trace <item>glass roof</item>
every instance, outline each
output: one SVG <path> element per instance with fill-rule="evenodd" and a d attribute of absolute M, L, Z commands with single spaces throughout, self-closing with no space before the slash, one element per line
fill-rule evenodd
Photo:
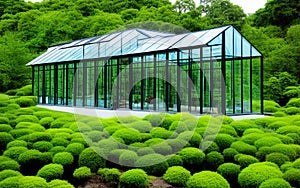
<path fill-rule="evenodd" d="M 156 31 L 152 31 L 136 28 L 94 37 L 78 40 L 50 47 L 45 53 L 31 61 L 26 65 L 33 65 L 50 63 L 74 61 L 79 60 L 100 58 L 141 53 L 176 49 L 177 50 L 183 49 L 189 47 L 222 45 L 222 34 L 225 30 L 226 46 L 225 44 L 226 57 L 231 57 L 240 56 L 247 57 L 251 55 L 254 56 L 261 56 L 261 53 L 254 47 L 232 26 L 224 26 L 218 28 L 196 32 L 180 34 L 175 34 Z M 237 52 L 236 45 L 240 48 Z M 232 41 L 240 38 L 240 41 Z M 215 48 L 219 51 L 220 48 Z"/>

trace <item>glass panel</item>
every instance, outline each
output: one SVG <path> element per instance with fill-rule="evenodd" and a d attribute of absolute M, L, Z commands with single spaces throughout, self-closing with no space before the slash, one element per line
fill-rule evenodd
<path fill-rule="evenodd" d="M 144 74 L 145 74 L 143 78 L 145 78 L 143 82 L 144 82 L 144 87 L 143 85 L 144 93 L 144 99 L 142 99 L 144 102 L 144 110 L 154 110 L 155 100 L 155 90 L 154 85 L 155 81 L 154 70 L 154 62 L 150 60 L 152 60 L 154 56 L 152 54 L 152 57 L 150 57 L 146 56 L 144 62 Z"/>
<path fill-rule="evenodd" d="M 140 110 L 141 108 L 141 88 L 142 88 L 141 75 L 142 65 L 140 61 L 137 60 L 142 60 L 139 58 L 134 59 L 136 60 L 132 65 L 132 71 L 133 87 L 131 92 L 132 94 L 132 109 L 136 109 Z"/>
<path fill-rule="evenodd" d="M 94 93 L 95 89 L 95 85 L 94 72 L 95 74 L 94 66 L 94 62 L 87 62 L 86 65 L 86 83 L 83 83 L 86 85 L 86 89 L 85 104 L 87 106 L 94 106 L 95 97 Z"/>
<path fill-rule="evenodd" d="M 259 52 L 252 46 L 252 56 L 260 56 L 263 55 Z"/>
<path fill-rule="evenodd" d="M 161 111 L 165 111 L 166 109 L 166 73 L 167 73 L 166 68 L 166 62 L 164 61 L 157 61 L 156 66 L 157 70 L 156 81 L 156 110 Z"/>
<path fill-rule="evenodd" d="M 235 29 L 234 31 L 234 57 L 239 57 L 243 56 L 241 55 L 242 51 L 241 53 L 242 43 L 242 37 L 240 33 L 238 33 Z"/>
<path fill-rule="evenodd" d="M 77 78 L 76 83 L 76 90 L 77 88 L 76 95 L 76 106 L 83 106 L 83 90 L 84 92 L 83 77 L 84 73 L 83 68 L 83 62 L 81 62 L 77 64 L 76 77 Z"/>
<path fill-rule="evenodd" d="M 44 89 L 43 80 L 44 82 L 43 78 L 43 74 L 46 72 L 43 71 L 43 67 L 45 66 L 39 66 L 39 90 L 38 101 L 40 104 L 43 103 L 43 97 Z"/>
<path fill-rule="evenodd" d="M 252 99 L 253 97 L 252 104 L 252 111 L 255 112 L 261 112 L 260 107 L 261 109 L 261 92 L 260 87 L 261 81 L 260 76 L 261 78 L 260 61 L 261 61 L 260 58 L 256 58 L 252 59 Z"/>
<path fill-rule="evenodd" d="M 243 96 L 243 112 L 245 113 L 249 113 L 251 112 L 250 105 L 251 100 L 250 97 L 250 59 L 245 59 L 242 64 L 243 64 Z"/>
<path fill-rule="evenodd" d="M 114 87 L 118 84 L 116 84 L 117 72 L 117 59 L 112 59 L 108 61 L 107 68 L 107 103 L 107 108 L 116 108 L 117 104 L 116 97 L 116 88 L 112 88 Z"/>
<path fill-rule="evenodd" d="M 34 91 L 33 95 L 38 97 L 39 95 L 39 90 L 40 92 L 39 87 L 39 66 L 35 66 L 33 67 L 34 71 L 34 89 L 33 93 Z"/>
<path fill-rule="evenodd" d="M 201 76 L 201 72 L 200 61 L 196 60 L 198 61 L 193 61 L 192 68 L 192 78 L 191 78 L 193 83 L 191 101 L 192 106 L 191 107 L 191 111 L 194 112 L 200 113 L 200 103 L 201 97 L 200 99 L 200 94 Z M 200 49 L 196 49 L 199 51 L 200 51 Z"/>
<path fill-rule="evenodd" d="M 104 92 L 105 84 L 104 86 L 105 72 L 104 61 L 102 60 L 100 60 L 96 62 L 97 70 L 97 79 L 98 77 L 97 81 L 98 97 L 98 107 L 100 107 L 104 108 L 105 100 L 104 102 L 105 98 L 105 94 Z"/>
<path fill-rule="evenodd" d="M 242 43 L 243 41 L 243 53 L 242 51 L 243 55 L 242 53 L 243 57 L 250 57 L 251 56 L 250 53 L 251 46 L 249 42 L 244 38 L 243 39 Z"/>
<path fill-rule="evenodd" d="M 203 62 L 203 70 L 202 68 L 203 74 L 203 84 L 202 82 L 203 88 L 203 113 L 210 113 L 211 101 L 211 90 L 210 79 L 211 75 L 210 66 L 210 62 Z"/>
<path fill-rule="evenodd" d="M 61 105 L 65 104 L 64 93 L 65 82 L 64 81 L 65 75 L 64 77 L 65 72 L 64 67 L 65 65 L 60 64 L 59 66 L 58 64 L 57 76 L 58 74 L 57 83 L 58 81 L 57 86 L 57 104 L 61 104 Z"/>
<path fill-rule="evenodd" d="M 232 61 L 226 61 L 226 114 L 233 114 L 233 88 L 234 90 L 233 83 L 233 72 Z"/>
<path fill-rule="evenodd" d="M 129 74 L 129 58 L 123 58 L 119 60 L 120 64 L 119 66 L 120 70 L 118 77 L 119 81 L 119 108 L 129 108 L 129 92 L 130 94 L 129 87 L 129 83 L 130 79 Z"/>
<path fill-rule="evenodd" d="M 242 112 L 241 109 L 241 61 L 239 60 L 234 60 L 234 89 L 235 105 L 235 113 L 238 114 Z"/>
<path fill-rule="evenodd" d="M 211 113 L 221 113 L 222 111 L 221 105 L 222 93 L 221 88 L 223 80 L 221 69 L 221 62 L 219 61 L 217 62 L 212 62 L 213 64 L 213 99 L 212 104 Z"/>
<path fill-rule="evenodd" d="M 189 76 L 188 72 L 189 68 L 188 63 L 188 59 L 180 59 L 180 92 L 181 110 L 183 112 L 187 112 L 189 111 L 188 100 L 188 96 L 189 90 L 188 92 L 189 80 L 190 79 Z M 187 56 L 185 54 L 187 53 L 181 53 L 180 57 L 182 58 L 183 56 L 184 58 L 188 57 L 188 53 Z"/>
<path fill-rule="evenodd" d="M 225 31 L 225 48 L 226 54 L 225 52 L 226 57 L 233 57 L 233 41 L 234 43 L 233 38 L 233 27 L 231 27 Z"/>
<path fill-rule="evenodd" d="M 73 94 L 74 78 L 75 73 L 74 70 L 74 65 L 73 63 L 71 64 L 66 65 L 68 66 L 68 77 L 67 75 L 68 83 L 68 92 L 67 90 L 68 94 L 68 105 L 71 106 L 73 105 Z"/>
<path fill-rule="evenodd" d="M 169 61 L 168 68 L 168 79 L 167 86 L 169 87 L 168 90 L 168 110 L 171 111 L 177 112 L 177 61 Z"/>
<path fill-rule="evenodd" d="M 51 69 L 50 65 L 46 65 L 45 68 L 45 103 L 47 104 L 51 104 L 51 100 L 52 96 L 51 91 Z"/>

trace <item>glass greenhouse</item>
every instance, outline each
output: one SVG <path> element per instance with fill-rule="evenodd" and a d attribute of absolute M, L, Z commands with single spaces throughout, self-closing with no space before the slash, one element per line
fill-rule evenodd
<path fill-rule="evenodd" d="M 42 104 L 61 105 L 83 107 L 92 107 L 108 109 L 126 109 L 152 111 L 185 112 L 200 114 L 239 114 L 262 113 L 263 105 L 262 78 L 263 80 L 263 58 L 261 53 L 231 25 L 217 28 L 190 33 L 176 34 L 145 30 L 136 28 L 57 45 L 51 47 L 43 54 L 26 65 L 32 66 L 33 88 L 34 95 L 38 97 L 38 102 Z"/>

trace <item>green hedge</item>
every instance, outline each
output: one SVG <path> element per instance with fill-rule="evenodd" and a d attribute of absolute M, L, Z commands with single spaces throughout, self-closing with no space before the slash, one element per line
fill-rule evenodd
<path fill-rule="evenodd" d="M 189 130 L 188 127 L 186 123 L 181 121 L 174 121 L 169 128 L 170 131 L 173 131 L 177 133 L 181 133 Z"/>
<path fill-rule="evenodd" d="M 296 107 L 288 107 L 287 109 L 286 107 L 285 113 L 289 115 L 295 115 L 299 113 L 300 111 L 300 109 Z"/>
<path fill-rule="evenodd" d="M 170 146 L 165 142 L 161 143 L 159 143 L 152 146 L 151 147 L 156 153 L 164 155 L 167 155 L 172 153 L 172 147 Z"/>
<path fill-rule="evenodd" d="M 229 148 L 231 144 L 235 141 L 235 138 L 233 136 L 226 134 L 219 134 L 215 137 L 214 142 L 220 147 L 218 148 L 222 151 L 227 148 Z"/>
<path fill-rule="evenodd" d="M 3 155 L 15 160 L 18 160 L 19 155 L 29 150 L 25 147 L 19 146 L 14 146 L 16 147 L 11 147 L 4 151 Z"/>
<path fill-rule="evenodd" d="M 149 182 L 148 177 L 145 171 L 144 171 L 140 169 L 132 169 L 134 170 L 129 170 L 124 173 L 120 176 L 120 187 L 123 188 L 131 188 L 129 187 L 136 188 L 146 188 L 149 186 Z"/>
<path fill-rule="evenodd" d="M 142 169 L 147 172 L 147 173 L 152 175 L 159 176 L 163 175 L 168 168 L 169 167 L 165 157 L 159 154 L 147 154 L 149 155 L 145 155 L 138 158 L 135 163 L 135 166 Z"/>
<path fill-rule="evenodd" d="M 176 166 L 181 166 L 183 165 L 183 161 L 181 157 L 178 155 L 171 155 L 171 157 L 169 156 L 167 156 L 168 159 L 167 160 L 169 167 Z"/>
<path fill-rule="evenodd" d="M 243 169 L 239 175 L 238 176 L 238 182 L 240 186 L 244 188 L 249 187 L 259 187 L 260 184 L 265 181 L 272 178 L 282 178 L 283 174 L 278 168 L 269 165 L 257 163 L 256 164 L 252 164 L 247 167 L 248 168 Z"/>
<path fill-rule="evenodd" d="M 231 148 L 227 148 L 221 153 L 223 153 L 224 159 L 226 162 L 234 162 L 234 156 L 239 153 L 238 152 L 236 149 Z"/>
<path fill-rule="evenodd" d="M 184 166 L 184 167 L 188 169 L 196 169 L 200 167 L 205 158 L 205 156 L 204 152 L 197 148 L 188 147 L 183 149 L 177 154 L 182 158 Z"/>
<path fill-rule="evenodd" d="M 186 182 L 188 181 L 191 176 L 191 173 L 187 170 L 184 168 L 180 166 L 175 166 L 168 168 L 166 172 L 163 176 L 163 179 L 167 182 L 175 186 L 184 187 L 186 186 Z"/>
<path fill-rule="evenodd" d="M 150 131 L 150 133 L 153 139 L 154 138 L 159 138 L 166 139 L 170 137 L 173 133 L 172 131 L 169 131 L 164 128 L 160 127 L 157 127 L 153 129 Z"/>
<path fill-rule="evenodd" d="M 74 161 L 74 158 L 72 154 L 68 152 L 58 152 L 60 153 L 56 153 L 53 158 L 52 161 L 53 163 L 57 164 L 61 164 L 63 166 L 67 166 L 71 165 Z"/>
<path fill-rule="evenodd" d="M 296 187 L 300 187 L 300 169 L 296 169 L 292 168 L 288 170 L 284 173 L 283 178 L 291 184 L 291 186 Z"/>
<path fill-rule="evenodd" d="M 79 158 L 78 162 L 80 167 L 83 166 L 89 167 L 92 171 L 92 172 L 96 172 L 99 168 L 104 168 L 106 164 L 106 160 L 101 156 L 97 153 L 100 152 L 100 153 L 103 152 L 99 150 L 99 152 L 97 149 L 97 152 L 95 151 L 91 148 L 87 148 L 83 150 L 79 156 Z"/>
<path fill-rule="evenodd" d="M 196 132 L 192 131 L 186 131 L 181 133 L 180 133 L 177 138 L 177 139 L 181 139 L 186 141 L 189 142 L 190 146 L 193 147 L 199 147 L 200 143 L 202 139 L 202 136 Z"/>
<path fill-rule="evenodd" d="M 281 178 L 271 178 L 273 179 L 269 179 L 263 182 L 259 187 L 260 188 L 291 188 L 291 185 L 289 184 L 290 183 Z"/>
<path fill-rule="evenodd" d="M 64 172 L 64 169 L 62 165 L 58 164 L 49 164 L 47 165 L 46 165 L 39 170 L 37 174 L 38 177 L 41 177 L 47 180 L 48 181 L 50 181 L 54 179 L 61 179 Z"/>
<path fill-rule="evenodd" d="M 15 139 L 13 137 L 11 134 L 4 132 L 0 132 L 0 152 L 4 150 L 5 150 L 7 144 Z"/>
<path fill-rule="evenodd" d="M 258 128 L 258 127 L 253 121 L 249 120 L 236 120 L 238 121 L 233 121 L 230 125 L 235 129 L 239 136 L 242 136 L 244 131 L 247 129 L 252 128 Z"/>
<path fill-rule="evenodd" d="M 39 123 L 46 128 L 50 128 L 51 124 L 54 120 L 54 118 L 52 117 L 45 117 L 41 119 L 40 119 Z"/>
<path fill-rule="evenodd" d="M 284 163 L 289 161 L 290 160 L 288 156 L 281 153 L 275 152 L 274 153 L 268 154 L 266 157 L 266 161 L 272 162 L 278 165 L 279 166 L 283 165 Z"/>
<path fill-rule="evenodd" d="M 239 154 L 235 156 L 237 156 L 237 161 L 240 165 L 243 169 L 244 168 L 250 165 L 250 164 L 257 163 L 260 161 L 256 158 L 250 155 L 240 154 Z"/>
<path fill-rule="evenodd" d="M 297 155 L 296 151 L 289 145 L 283 144 L 277 144 L 273 146 L 272 145 L 271 150 L 272 152 L 276 152 L 281 153 L 288 156 L 292 162 L 293 161 L 296 159 Z"/>
<path fill-rule="evenodd" d="M 62 180 L 56 179 L 57 180 L 53 180 L 48 183 L 49 188 L 74 188 L 74 186 L 67 181 L 66 180 Z"/>
<path fill-rule="evenodd" d="M 234 149 L 240 153 L 251 155 L 253 155 L 254 156 L 257 150 L 255 146 L 250 145 L 241 141 L 235 141 L 237 142 L 233 142 L 230 147 Z"/>
<path fill-rule="evenodd" d="M 32 176 L 17 176 L 15 177 L 11 177 L 7 178 L 4 180 L 0 182 L 0 187 L 5 187 L 9 188 L 12 187 L 29 188 L 36 188 L 34 187 L 43 188 L 48 188 L 48 184 L 47 184 L 46 180 L 40 177 Z"/>
<path fill-rule="evenodd" d="M 152 154 L 156 152 L 150 147 L 143 147 L 145 148 L 141 148 L 137 150 L 137 154 L 140 156 L 147 155 L 148 154 Z"/>
<path fill-rule="evenodd" d="M 91 169 L 85 166 L 75 169 L 75 171 L 73 173 L 73 177 L 80 183 L 85 181 L 91 177 L 92 175 Z"/>
<path fill-rule="evenodd" d="M 115 137 L 116 137 L 120 138 L 124 140 L 125 144 L 129 145 L 136 142 L 140 142 L 141 141 L 141 137 L 139 132 L 135 130 L 127 128 L 122 128 L 124 129 L 120 129 L 116 131 L 113 135 Z"/>
<path fill-rule="evenodd" d="M 79 155 L 84 149 L 84 145 L 80 143 L 73 143 L 69 144 L 66 148 L 65 151 L 70 153 L 74 156 L 79 156 Z"/>
<path fill-rule="evenodd" d="M 205 164 L 206 168 L 207 168 L 211 170 L 216 170 L 220 164 L 224 163 L 224 158 L 222 154 L 218 152 L 214 151 L 211 152 L 206 155 L 205 162 Z"/>
<path fill-rule="evenodd" d="M 224 163 L 222 164 L 217 168 L 217 172 L 223 176 L 231 185 L 235 185 L 236 182 L 239 174 L 241 172 L 240 168 L 242 168 L 238 165 L 233 163 Z"/>
<path fill-rule="evenodd" d="M 10 169 L 10 170 L 14 170 L 18 171 L 20 168 L 20 166 L 18 162 L 14 160 L 10 160 L 6 161 L 0 162 L 0 171 Z"/>
<path fill-rule="evenodd" d="M 33 145 L 33 149 L 34 149 L 38 150 L 42 152 L 46 152 L 50 150 L 53 146 L 54 145 L 50 142 L 46 141 L 37 141 L 39 142 L 35 142 Z"/>
<path fill-rule="evenodd" d="M 130 128 L 136 129 L 137 131 L 142 132 L 150 132 L 152 129 L 153 128 L 150 122 L 146 121 L 138 121 L 131 123 L 127 126 Z"/>
<path fill-rule="evenodd" d="M 282 142 L 279 138 L 272 136 L 265 136 L 261 138 L 256 141 L 255 141 L 254 145 L 258 148 L 266 146 L 270 147 L 277 144 L 282 144 Z"/>
<path fill-rule="evenodd" d="M 9 125 L 7 124 L 0 124 L 0 132 L 7 132 L 7 133 L 11 131 L 12 130 L 14 129 Z"/>
<path fill-rule="evenodd" d="M 215 172 L 207 171 L 201 171 L 203 172 L 196 173 L 188 180 L 187 184 L 187 188 L 206 188 L 211 187 L 226 188 L 230 188 L 230 186 L 226 179 L 225 179 L 219 174 Z"/>
<path fill-rule="evenodd" d="M 119 164 L 123 166 L 133 167 L 135 163 L 135 162 L 138 158 L 138 154 L 137 156 L 136 152 L 128 150 L 123 152 L 122 153 L 119 157 Z"/>
<path fill-rule="evenodd" d="M 31 96 L 26 96 L 22 97 L 15 99 L 15 103 L 19 105 L 21 107 L 28 107 L 37 105 L 37 97 Z"/>
<path fill-rule="evenodd" d="M 19 172 L 14 170 L 6 169 L 7 170 L 2 170 L 0 173 L 0 182 L 7 178 L 17 176 L 21 176 L 23 175 Z"/>
<path fill-rule="evenodd" d="M 102 168 L 104 169 L 99 169 L 97 172 L 97 173 L 100 177 L 105 183 L 110 183 L 108 184 L 112 187 L 117 187 L 120 181 L 120 178 L 121 174 L 119 170 L 115 168 L 110 169 L 108 168 Z"/>

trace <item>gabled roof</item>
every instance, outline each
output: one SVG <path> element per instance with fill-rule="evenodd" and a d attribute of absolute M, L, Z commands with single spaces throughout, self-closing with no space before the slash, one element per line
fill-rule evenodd
<path fill-rule="evenodd" d="M 152 52 L 171 49 L 176 49 L 204 45 L 208 45 L 221 34 L 221 33 L 229 28 L 234 28 L 231 26 L 224 26 L 217 28 L 189 33 L 180 34 L 178 35 L 171 33 L 167 33 L 136 28 L 94 37 L 74 41 L 50 47 L 45 53 L 31 61 L 26 65 L 34 65 L 50 63 L 74 61 L 79 60 L 99 58 L 116 56 L 142 53 L 147 52 Z"/>

